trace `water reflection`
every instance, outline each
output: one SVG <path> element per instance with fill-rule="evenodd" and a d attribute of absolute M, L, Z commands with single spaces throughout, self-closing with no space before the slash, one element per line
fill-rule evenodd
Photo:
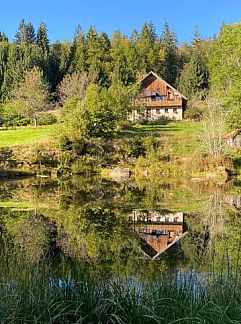
<path fill-rule="evenodd" d="M 0 183 L 0 242 L 1 268 L 8 263 L 11 257 L 14 261 L 15 267 L 24 263 L 41 264 L 51 261 L 51 268 L 55 269 L 62 268 L 72 272 L 86 264 L 94 276 L 110 276 L 133 275 L 153 278 L 163 272 L 170 272 L 179 269 L 186 271 L 193 269 L 201 272 L 214 271 L 223 271 L 224 267 L 229 268 L 239 265 L 241 227 L 240 208 L 240 187 L 226 188 L 201 187 L 196 184 L 190 186 L 186 184 L 157 182 L 153 183 L 141 183 L 130 179 L 125 183 L 116 183 L 98 178 L 86 178 L 81 177 L 65 180 L 35 179 L 16 181 L 7 181 Z"/>
<path fill-rule="evenodd" d="M 142 240 L 142 248 L 143 252 L 153 260 L 158 257 L 174 244 L 184 237 L 187 233 L 184 227 L 184 216 L 183 212 L 178 212 L 174 213 L 165 211 L 157 211 L 137 210 L 133 210 L 129 216 L 129 220 L 133 223 L 133 227 L 138 234 Z"/>

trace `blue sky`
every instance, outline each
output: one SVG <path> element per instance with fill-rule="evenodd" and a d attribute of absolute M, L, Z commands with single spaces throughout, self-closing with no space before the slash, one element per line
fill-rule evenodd
<path fill-rule="evenodd" d="M 182 0 L 157 0 L 153 1 L 143 0 L 65 0 L 2 0 L 0 8 L 0 31 L 4 31 L 8 35 L 10 40 L 12 40 L 21 19 L 24 18 L 26 22 L 31 21 L 36 28 L 41 21 L 46 22 L 48 29 L 48 34 L 51 41 L 71 39 L 78 24 L 82 27 L 84 31 L 87 31 L 90 25 L 94 25 L 98 31 L 104 31 L 111 35 L 114 30 L 119 30 L 129 36 L 134 28 L 140 30 L 145 21 L 152 21 L 156 27 L 159 34 L 166 20 L 171 28 L 175 30 L 179 42 L 190 42 L 195 25 L 198 25 L 201 35 L 206 38 L 211 37 L 218 32 L 222 23 L 232 23 L 240 21 L 241 17 L 241 0 L 204 0 L 200 1 Z"/>

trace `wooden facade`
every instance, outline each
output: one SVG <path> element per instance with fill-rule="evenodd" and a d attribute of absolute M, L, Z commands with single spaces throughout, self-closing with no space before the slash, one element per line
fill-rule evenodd
<path fill-rule="evenodd" d="M 184 96 L 173 87 L 153 72 L 149 72 L 140 83 L 140 91 L 137 97 L 132 103 L 132 108 L 133 108 L 129 114 L 128 119 L 132 121 L 137 121 L 142 119 L 153 120 L 157 120 L 163 116 L 168 119 L 175 120 L 183 120 L 183 113 L 188 99 Z"/>

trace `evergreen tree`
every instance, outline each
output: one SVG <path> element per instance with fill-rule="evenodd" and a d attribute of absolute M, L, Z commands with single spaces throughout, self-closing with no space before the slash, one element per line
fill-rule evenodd
<path fill-rule="evenodd" d="M 201 36 L 200 35 L 199 28 L 196 24 L 194 31 L 193 32 L 193 37 L 192 44 L 193 46 L 197 46 L 202 40 Z"/>
<path fill-rule="evenodd" d="M 160 51 L 159 45 L 157 41 L 157 37 L 155 29 L 155 27 L 151 22 L 149 23 L 145 23 L 142 29 L 140 34 L 139 41 L 136 41 L 136 46 L 139 58 L 139 67 L 141 71 L 149 72 L 151 70 L 157 70 L 158 63 L 159 57 L 159 49 Z"/>
<path fill-rule="evenodd" d="M 96 29 L 91 26 L 86 36 L 87 66 L 88 72 L 91 79 L 95 79 L 101 85 L 105 86 L 109 85 L 108 75 L 110 71 L 110 42 L 108 37 L 106 33 L 102 33 L 98 36 Z"/>
<path fill-rule="evenodd" d="M 116 31 L 113 35 L 111 42 L 111 49 L 110 56 L 111 54 L 112 76 L 112 80 L 115 79 L 119 80 L 126 85 L 134 82 L 136 78 L 136 74 L 139 67 L 138 64 L 138 59 L 136 51 L 134 46 L 130 40 L 125 36 L 121 36 L 120 32 Z"/>
<path fill-rule="evenodd" d="M 163 52 L 164 57 L 164 61 L 159 72 L 164 79 L 168 82 L 174 86 L 178 75 L 178 62 L 177 43 L 175 33 L 170 30 L 169 26 L 166 22 L 160 39 L 161 48 Z"/>
<path fill-rule="evenodd" d="M 31 44 L 35 43 L 35 31 L 33 26 L 31 22 L 27 24 L 25 23 L 24 19 L 22 19 L 19 25 L 18 30 L 15 35 L 15 43 L 20 44 Z"/>
<path fill-rule="evenodd" d="M 182 72 L 180 78 L 178 87 L 181 92 L 190 99 L 198 95 L 201 100 L 204 95 L 204 91 L 208 89 L 208 72 L 203 59 L 198 50 L 199 49 L 194 49 L 190 62 L 185 64 Z"/>
<path fill-rule="evenodd" d="M 40 23 L 39 27 L 38 27 L 36 39 L 36 43 L 42 50 L 44 56 L 48 56 L 49 52 L 49 40 L 47 34 L 47 28 L 45 24 L 44 23 Z"/>
<path fill-rule="evenodd" d="M 8 38 L 5 33 L 0 31 L 0 43 L 3 42 L 8 42 Z"/>
<path fill-rule="evenodd" d="M 7 45 L 1 45 L 0 48 L 0 102 L 3 101 L 2 85 L 3 85 L 5 73 L 7 68 L 8 56 L 9 48 L 9 44 L 5 44 Z"/>
<path fill-rule="evenodd" d="M 85 36 L 80 26 L 77 26 L 75 33 L 73 42 L 71 47 L 70 62 L 69 73 L 72 73 L 76 71 L 80 72 L 84 72 L 86 69 L 86 62 L 87 58 L 86 51 Z"/>
<path fill-rule="evenodd" d="M 22 76 L 21 60 L 20 49 L 16 44 L 13 44 L 9 47 L 8 51 L 8 55 L 6 65 L 3 70 L 5 70 L 1 89 L 1 100 L 4 101 L 11 98 L 12 95 L 14 90 L 18 84 Z"/>

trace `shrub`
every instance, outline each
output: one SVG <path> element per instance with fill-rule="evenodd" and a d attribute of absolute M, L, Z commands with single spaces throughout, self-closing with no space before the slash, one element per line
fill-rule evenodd
<path fill-rule="evenodd" d="M 136 137 L 129 139 L 124 148 L 125 151 L 128 155 L 133 157 L 137 157 L 141 156 L 145 154 L 145 148 L 143 147 L 143 143 L 142 138 L 138 136 L 139 137 Z"/>
<path fill-rule="evenodd" d="M 120 121 L 119 121 L 117 125 L 117 129 L 118 131 L 125 130 L 132 130 L 133 128 L 133 123 L 130 121 L 126 120 L 122 120 Z"/>
<path fill-rule="evenodd" d="M 51 114 L 44 114 L 39 118 L 38 123 L 40 125 L 51 125 L 57 123 L 57 117 L 55 115 Z"/>

